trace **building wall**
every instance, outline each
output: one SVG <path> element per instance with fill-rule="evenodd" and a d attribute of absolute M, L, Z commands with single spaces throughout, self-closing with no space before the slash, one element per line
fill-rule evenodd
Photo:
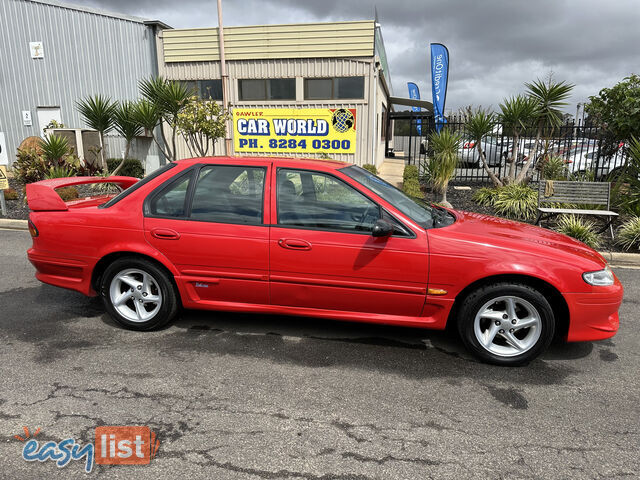
<path fill-rule="evenodd" d="M 331 158 L 358 164 L 370 163 L 372 148 L 371 139 L 369 99 L 373 88 L 373 58 L 305 58 L 227 61 L 227 69 L 229 77 L 230 103 L 240 108 L 356 108 L 356 154 L 333 154 Z M 364 98 L 356 100 L 303 100 L 303 79 L 319 77 L 343 77 L 346 76 L 365 76 Z M 297 78 L 297 101 L 239 101 L 238 80 L 247 78 Z M 216 60 L 207 62 L 176 62 L 161 64 L 160 74 L 174 80 L 203 80 L 220 78 L 220 64 Z M 179 158 L 187 158 L 191 156 L 184 142 L 179 142 L 178 151 Z M 223 154 L 222 141 L 216 145 L 216 154 Z M 168 32 L 162 32 L 165 37 Z M 258 155 L 254 153 L 245 155 Z M 272 156 L 277 154 L 267 153 Z"/>
<path fill-rule="evenodd" d="M 27 0 L 0 0 L 0 55 L 2 62 L 0 69 L 0 131 L 5 132 L 10 163 L 15 159 L 15 151 L 24 137 L 41 135 L 37 115 L 37 107 L 60 107 L 62 122 L 69 128 L 86 127 L 75 107 L 76 100 L 91 94 L 104 94 L 115 100 L 133 100 L 139 97 L 138 80 L 157 73 L 157 63 L 154 27 L 145 25 L 142 20 L 123 18 L 95 11 L 76 10 L 58 3 Z M 44 59 L 31 59 L 29 43 L 43 41 Z M 22 110 L 31 111 L 33 126 L 23 126 Z M 119 151 L 107 151 L 108 156 L 121 156 Z M 157 149 L 153 146 L 150 155 L 157 159 Z"/>
<path fill-rule="evenodd" d="M 302 58 L 357 57 L 372 57 L 374 53 L 374 21 L 364 21 L 300 24 L 224 27 L 225 56 L 227 60 Z M 201 28 L 165 31 L 164 50 L 164 59 L 165 63 L 180 62 L 203 62 L 219 60 L 218 28 Z"/>

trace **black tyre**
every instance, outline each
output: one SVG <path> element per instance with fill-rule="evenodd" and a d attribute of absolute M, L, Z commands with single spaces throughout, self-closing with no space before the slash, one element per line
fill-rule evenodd
<path fill-rule="evenodd" d="M 555 319 L 553 309 L 543 294 L 531 286 L 515 283 L 495 283 L 477 289 L 466 296 L 458 312 L 457 327 L 464 344 L 474 355 L 486 362 L 498 365 L 509 366 L 525 365 L 542 353 L 548 346 L 553 338 L 555 327 Z"/>
<path fill-rule="evenodd" d="M 146 259 L 133 257 L 125 257 L 116 260 L 108 266 L 101 278 L 100 295 L 107 311 L 117 323 L 126 328 L 140 331 L 156 329 L 166 324 L 174 318 L 178 309 L 178 301 L 176 292 L 173 284 L 165 271 Z"/>

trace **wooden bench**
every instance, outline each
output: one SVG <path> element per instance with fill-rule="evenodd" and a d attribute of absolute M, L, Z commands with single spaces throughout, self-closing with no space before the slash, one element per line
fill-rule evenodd
<path fill-rule="evenodd" d="M 539 224 L 543 218 L 548 218 L 556 214 L 571 214 L 601 216 L 607 217 L 607 223 L 599 233 L 609 229 L 613 239 L 614 235 L 612 224 L 613 220 L 618 214 L 610 210 L 610 194 L 611 184 L 607 182 L 556 181 L 543 180 L 539 181 L 538 197 L 538 214 L 535 224 Z M 551 204 L 564 204 L 593 205 L 603 205 L 605 209 L 560 208 Z M 552 205 L 547 208 L 543 205 Z"/>

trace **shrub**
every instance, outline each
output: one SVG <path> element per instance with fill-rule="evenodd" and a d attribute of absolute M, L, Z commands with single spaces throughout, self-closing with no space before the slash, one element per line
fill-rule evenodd
<path fill-rule="evenodd" d="M 15 178 L 22 183 L 30 183 L 44 179 L 45 174 L 48 170 L 48 166 L 42 157 L 37 153 L 36 149 L 28 148 L 30 149 L 18 149 L 17 157 L 16 160 L 12 166 Z"/>
<path fill-rule="evenodd" d="M 628 151 L 629 155 L 627 164 L 618 181 L 614 188 L 613 196 L 615 203 L 619 205 L 622 212 L 635 216 L 640 216 L 640 139 L 632 138 Z"/>
<path fill-rule="evenodd" d="M 372 164 L 365 164 L 361 167 L 363 168 L 371 173 L 375 175 L 379 174 L 378 173 L 376 166 Z"/>
<path fill-rule="evenodd" d="M 589 169 L 590 170 L 581 171 L 572 173 L 569 177 L 569 180 L 574 181 L 582 181 L 591 182 L 595 181 L 595 170 Z"/>
<path fill-rule="evenodd" d="M 562 157 L 552 156 L 552 157 L 545 159 L 542 166 L 542 174 L 544 179 L 551 180 L 566 180 L 568 171 L 565 161 Z"/>
<path fill-rule="evenodd" d="M 405 194 L 411 197 L 423 198 L 423 194 L 420 186 L 418 170 L 417 166 L 413 165 L 406 165 L 403 174 L 403 184 L 402 189 Z"/>
<path fill-rule="evenodd" d="M 58 178 L 63 178 L 76 176 L 76 171 L 72 168 L 68 166 L 51 166 L 45 175 L 45 178 L 49 179 Z"/>
<path fill-rule="evenodd" d="M 16 200 L 19 198 L 18 193 L 15 189 L 11 188 L 9 188 L 4 190 L 4 195 L 6 200 Z"/>
<path fill-rule="evenodd" d="M 595 232 L 595 225 L 593 222 L 584 220 L 580 217 L 575 215 L 560 215 L 555 230 L 578 240 L 595 249 L 601 244 L 600 236 Z"/>
<path fill-rule="evenodd" d="M 67 202 L 78 198 L 79 194 L 78 190 L 74 187 L 63 187 L 65 188 L 60 188 L 55 191 L 59 194 L 59 195 L 63 201 Z"/>
<path fill-rule="evenodd" d="M 65 163 L 66 157 L 70 154 L 70 150 L 67 139 L 63 137 L 55 135 L 49 135 L 41 142 L 42 155 L 45 160 L 51 165 L 57 166 Z"/>
<path fill-rule="evenodd" d="M 640 250 L 640 216 L 635 216 L 624 222 L 618 231 L 618 238 L 617 243 L 621 245 L 625 250 L 636 249 Z"/>
<path fill-rule="evenodd" d="M 414 179 L 417 181 L 419 180 L 419 174 L 418 169 L 416 165 L 406 165 L 403 172 L 403 182 L 406 182 L 407 180 Z"/>
<path fill-rule="evenodd" d="M 492 206 L 497 195 L 499 189 L 493 188 L 484 187 L 477 190 L 472 196 L 472 200 L 478 204 L 484 206 Z"/>
<path fill-rule="evenodd" d="M 532 219 L 535 215 L 537 208 L 537 192 L 529 186 L 518 184 L 511 184 L 497 190 L 493 203 L 494 208 L 499 215 L 522 220 Z"/>
<path fill-rule="evenodd" d="M 128 176 L 138 178 L 144 178 L 144 169 L 141 162 L 136 159 L 129 158 L 125 161 L 123 166 L 118 174 L 122 176 Z M 109 172 L 113 172 L 117 168 L 121 161 L 121 159 L 112 158 L 107 160 L 107 167 Z"/>

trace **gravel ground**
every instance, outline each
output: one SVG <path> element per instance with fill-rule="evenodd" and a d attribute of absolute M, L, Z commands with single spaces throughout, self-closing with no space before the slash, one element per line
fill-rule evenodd
<path fill-rule="evenodd" d="M 29 211 L 23 191 L 24 186 L 18 182 L 14 179 L 10 178 L 9 181 L 10 188 L 15 189 L 18 193 L 19 198 L 16 200 L 6 200 L 7 210 L 7 218 L 12 219 L 27 219 Z"/>

